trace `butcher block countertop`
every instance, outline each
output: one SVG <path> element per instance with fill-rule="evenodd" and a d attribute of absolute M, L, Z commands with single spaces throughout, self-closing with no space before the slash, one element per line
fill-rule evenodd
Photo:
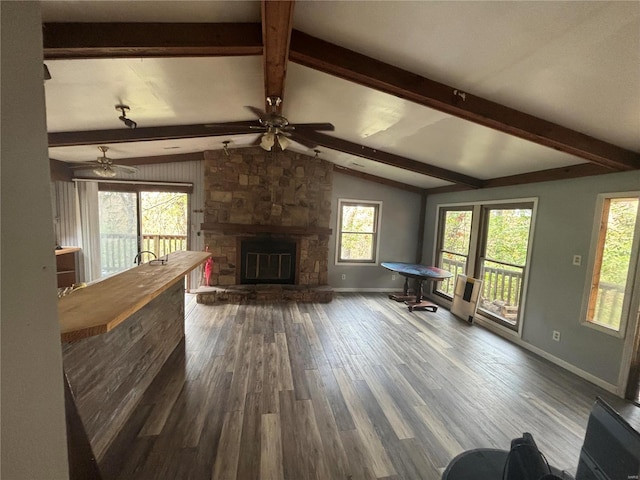
<path fill-rule="evenodd" d="M 62 247 L 54 250 L 56 256 L 75 252 L 82 250 L 81 249 L 80 247 L 67 246 L 69 247 Z"/>
<path fill-rule="evenodd" d="M 62 342 L 71 342 L 110 331 L 177 282 L 182 280 L 186 274 L 204 262 L 211 254 L 206 252 L 182 251 L 169 254 L 165 265 L 146 263 L 87 286 L 59 299 L 58 306 Z"/>

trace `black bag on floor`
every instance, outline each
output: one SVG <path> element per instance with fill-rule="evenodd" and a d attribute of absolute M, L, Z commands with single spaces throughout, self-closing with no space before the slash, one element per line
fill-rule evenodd
<path fill-rule="evenodd" d="M 503 476 L 503 480 L 551 480 L 560 478 L 552 473 L 551 469 L 543 454 L 539 450 L 531 434 L 524 432 L 522 437 L 511 440 L 511 448 L 504 466 Z"/>

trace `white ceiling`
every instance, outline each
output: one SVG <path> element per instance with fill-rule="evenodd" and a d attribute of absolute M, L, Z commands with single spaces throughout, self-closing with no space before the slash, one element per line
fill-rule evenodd
<path fill-rule="evenodd" d="M 640 152 L 640 2 L 389 2 L 302 1 L 295 4 L 293 28 L 337 45 L 636 152 Z M 264 107 L 264 93 L 262 57 L 214 57 L 72 60 L 46 60 L 53 79 L 45 82 L 48 130 L 52 132 L 123 128 L 114 105 L 122 102 L 132 107 L 128 115 L 142 127 L 212 123 L 254 119 L 244 105 Z M 481 179 L 488 179 L 585 163 L 584 159 L 544 147 L 291 62 L 288 64 L 282 113 L 292 122 L 332 122 L 336 128 L 332 136 Z M 260 22 L 260 2 L 154 2 L 126 2 L 43 1 L 43 22 Z M 256 138 L 253 134 L 243 136 L 113 144 L 108 155 L 115 159 L 219 149 L 223 140 L 231 140 L 230 148 L 246 146 Z M 321 157 L 351 169 L 425 188 L 443 186 L 451 183 L 321 147 Z M 50 147 L 50 157 L 68 162 L 93 160 L 99 153 L 95 146 Z M 312 155 L 312 151 L 294 143 L 291 148 Z"/>

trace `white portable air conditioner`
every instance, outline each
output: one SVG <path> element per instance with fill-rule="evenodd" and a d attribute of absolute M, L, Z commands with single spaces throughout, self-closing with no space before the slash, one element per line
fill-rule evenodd
<path fill-rule="evenodd" d="M 452 304 L 451 309 L 451 313 L 464 320 L 472 324 L 477 310 L 477 306 L 482 287 L 482 280 L 476 279 L 458 274 L 456 279 Z"/>

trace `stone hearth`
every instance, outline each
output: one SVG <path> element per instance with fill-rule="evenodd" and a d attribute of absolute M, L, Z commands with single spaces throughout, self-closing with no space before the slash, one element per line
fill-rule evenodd
<path fill-rule="evenodd" d="M 209 305 L 228 304 L 269 303 L 288 302 L 286 301 L 329 303 L 333 298 L 333 289 L 328 286 L 311 287 L 296 285 L 235 285 L 227 287 L 201 287 L 195 292 L 197 303 Z"/>
<path fill-rule="evenodd" d="M 328 243 L 331 232 L 330 225 L 333 164 L 323 160 L 289 151 L 268 152 L 256 147 L 230 151 L 230 156 L 221 151 L 205 151 L 205 211 L 202 229 L 214 263 L 209 284 L 202 287 L 217 287 L 211 294 L 218 298 L 236 295 L 261 300 L 268 289 L 264 286 L 240 285 L 240 242 L 258 237 L 296 241 L 296 261 L 295 284 L 273 288 L 269 295 L 282 300 L 310 298 L 310 291 L 319 290 L 318 298 L 326 296 L 328 279 Z M 198 290 L 198 298 L 205 295 Z"/>

